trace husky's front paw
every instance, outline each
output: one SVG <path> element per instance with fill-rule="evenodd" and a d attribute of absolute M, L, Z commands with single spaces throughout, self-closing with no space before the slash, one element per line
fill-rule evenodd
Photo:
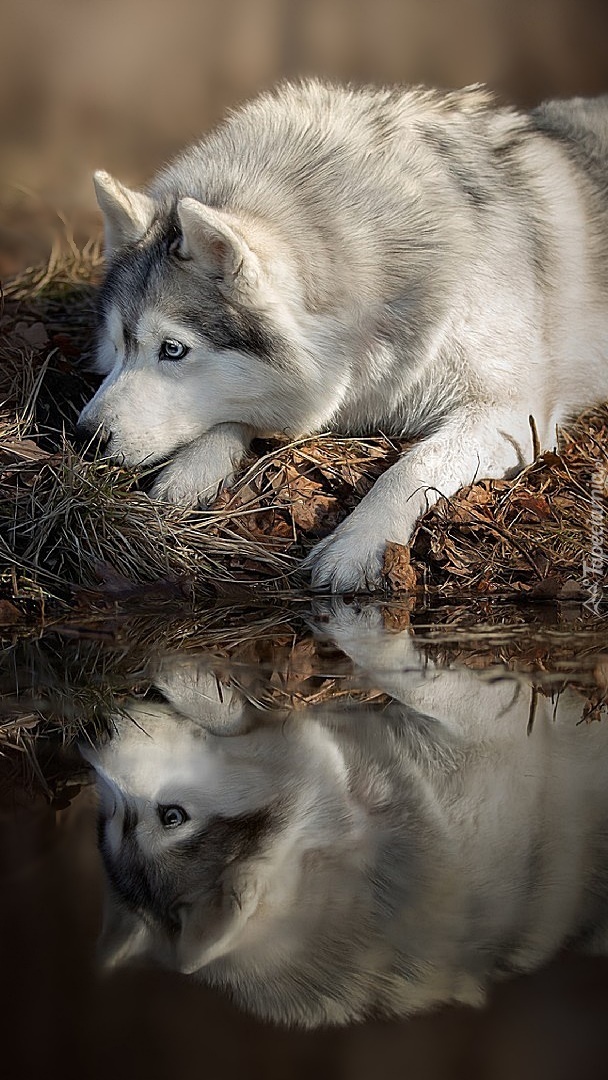
<path fill-rule="evenodd" d="M 179 455 L 162 470 L 151 487 L 149 494 L 153 499 L 187 507 L 204 506 L 215 499 L 222 484 L 226 484 L 231 481 L 233 473 L 226 475 L 211 468 L 201 470 L 200 466 L 196 471 L 186 468 Z"/>
<path fill-rule="evenodd" d="M 150 496 L 155 499 L 185 506 L 202 506 L 214 500 L 222 485 L 227 486 L 231 483 L 249 445 L 251 434 L 248 429 L 236 424 L 222 424 L 212 429 L 196 440 L 180 449 L 160 473 L 151 487 Z"/>
<path fill-rule="evenodd" d="M 386 539 L 383 529 L 376 526 L 370 521 L 367 515 L 358 521 L 353 513 L 329 536 L 316 545 L 303 564 L 310 572 L 312 586 L 316 589 L 327 589 L 337 593 L 374 591 L 382 587 L 382 572 Z"/>

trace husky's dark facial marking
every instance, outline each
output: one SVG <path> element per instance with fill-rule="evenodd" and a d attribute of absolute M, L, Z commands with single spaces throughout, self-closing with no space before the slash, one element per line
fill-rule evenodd
<path fill-rule="evenodd" d="M 289 346 L 264 319 L 261 314 L 226 298 L 221 289 L 221 283 L 211 279 L 201 282 L 201 294 L 198 306 L 193 307 L 188 289 L 184 289 L 184 280 L 193 270 L 188 261 L 179 256 L 179 235 L 176 212 L 171 212 L 154 222 L 149 232 L 141 241 L 118 252 L 110 263 L 99 293 L 98 310 L 99 336 L 107 333 L 106 322 L 108 311 L 114 308 L 120 313 L 125 347 L 125 359 L 129 359 L 136 347 L 135 331 L 142 311 L 158 307 L 174 322 L 192 329 L 215 350 L 240 352 L 278 365 L 287 362 Z"/>
<path fill-rule="evenodd" d="M 191 504 L 213 498 L 222 482 L 228 483 L 255 435 L 284 434 L 294 438 L 328 429 L 354 435 L 376 431 L 422 438 L 376 484 L 351 515 L 309 557 L 312 585 L 338 591 L 376 588 L 381 583 L 385 542 L 408 543 L 421 513 L 441 494 L 449 496 L 476 478 L 510 476 L 533 456 L 528 417 L 533 414 L 541 448 L 553 448 L 557 424 L 608 396 L 608 98 L 548 103 L 527 112 L 497 106 L 488 92 L 477 86 L 453 93 L 411 89 L 346 88 L 314 82 L 284 86 L 251 102 L 156 176 L 145 193 L 130 191 L 106 174 L 96 174 L 98 198 L 104 217 L 109 272 L 102 288 L 98 368 L 107 378 L 80 417 L 83 430 L 107 435 L 107 452 L 129 464 L 167 462 L 152 490 L 153 497 Z M 157 363 L 163 340 L 180 342 L 185 351 L 179 363 Z"/>
<path fill-rule="evenodd" d="M 220 351 L 232 351 L 245 354 L 265 361 L 273 366 L 281 366 L 289 360 L 289 344 L 274 333 L 270 325 L 266 326 L 262 318 L 245 308 L 224 301 L 215 308 L 213 320 L 209 320 L 204 317 L 185 314 L 182 317 L 185 325 L 192 327 L 208 337 L 214 348 Z"/>
<path fill-rule="evenodd" d="M 108 880 L 116 896 L 145 921 L 155 923 L 166 933 L 175 934 L 179 929 L 178 908 L 189 901 L 195 885 L 194 873 L 200 864 L 204 863 L 206 870 L 204 897 L 199 887 L 195 890 L 199 901 L 206 903 L 212 912 L 221 905 L 223 879 L 227 864 L 261 855 L 265 846 L 269 844 L 287 810 L 287 804 L 275 807 L 265 807 L 252 813 L 226 817 L 217 815 L 204 822 L 199 822 L 182 838 L 176 835 L 171 846 L 164 848 L 162 860 L 146 856 L 138 830 L 142 823 L 137 807 L 120 794 L 117 798 L 122 811 L 122 833 L 118 841 L 109 839 L 107 815 L 101 811 L 98 820 L 98 844 Z M 144 821 L 143 828 L 150 828 Z"/>

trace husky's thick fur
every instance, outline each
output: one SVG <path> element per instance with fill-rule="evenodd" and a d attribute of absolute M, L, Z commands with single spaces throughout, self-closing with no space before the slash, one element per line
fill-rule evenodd
<path fill-rule="evenodd" d="M 84 434 L 103 432 L 109 453 L 131 464 L 168 462 L 153 487 L 153 495 L 175 502 L 209 498 L 233 473 L 255 434 L 281 433 L 295 437 L 328 429 L 353 434 L 381 431 L 422 440 L 384 475 L 349 518 L 311 553 L 312 583 L 340 591 L 374 586 L 379 580 L 386 540 L 407 543 L 420 513 L 441 494 L 450 495 L 475 478 L 511 475 L 532 459 L 531 415 L 543 448 L 554 446 L 557 426 L 580 409 L 608 398 L 608 98 L 547 103 L 527 113 L 494 106 L 491 96 L 479 87 L 449 94 L 421 89 L 349 89 L 312 82 L 285 86 L 246 105 L 152 180 L 145 194 L 130 191 L 102 172 L 95 178 L 104 221 L 109 269 L 101 293 L 101 336 L 97 363 L 106 380 L 80 417 Z"/>
<path fill-rule="evenodd" d="M 360 623 L 351 611 L 336 612 L 329 628 L 333 640 L 365 663 L 375 685 L 394 696 L 392 704 L 378 708 L 355 702 L 288 712 L 260 712 L 233 686 L 217 681 L 204 657 L 163 662 L 156 681 L 167 701 L 129 703 L 116 719 L 116 733 L 99 751 L 86 750 L 97 771 L 101 800 L 99 837 L 110 889 L 102 950 L 108 964 L 153 959 L 229 992 L 236 1002 L 262 1017 L 306 1026 L 353 1021 L 372 1014 L 403 1015 L 447 1002 L 482 1003 L 490 980 L 510 973 L 532 971 L 567 944 L 601 952 L 608 944 L 608 728 L 603 724 L 581 725 L 582 698 L 567 690 L 556 703 L 539 694 L 530 731 L 532 688 L 509 681 L 489 681 L 470 671 L 423 670 L 408 632 L 388 636 L 366 615 Z"/>

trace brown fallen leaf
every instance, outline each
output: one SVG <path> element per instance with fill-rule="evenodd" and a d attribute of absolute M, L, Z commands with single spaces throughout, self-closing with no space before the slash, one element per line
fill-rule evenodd
<path fill-rule="evenodd" d="M 385 550 L 382 574 L 392 591 L 414 591 L 416 587 L 416 574 L 410 560 L 410 551 L 408 547 L 394 542 L 387 542 Z"/>
<path fill-rule="evenodd" d="M 312 497 L 305 500 L 297 500 L 290 507 L 291 515 L 297 527 L 305 532 L 316 534 L 322 529 L 327 534 L 336 523 L 340 508 L 336 498 L 319 493 Z"/>
<path fill-rule="evenodd" d="M 13 625 L 21 619 L 21 615 L 18 609 L 9 601 L 5 599 L 0 599 L 0 626 L 8 626 Z"/>
<path fill-rule="evenodd" d="M 184 579 L 180 580 L 169 576 L 148 582 L 136 582 L 131 580 L 106 561 L 99 561 L 96 566 L 96 571 L 101 583 L 95 591 L 102 597 L 111 601 L 128 600 L 140 601 L 156 599 L 181 599 L 188 595 L 189 589 L 188 582 Z"/>
<path fill-rule="evenodd" d="M 42 448 L 33 439 L 15 439 L 4 439 L 0 445 L 0 450 L 15 456 L 20 459 L 26 461 L 36 461 L 50 458 L 52 456 L 50 452 Z"/>
<path fill-rule="evenodd" d="M 254 540 L 262 540 L 270 544 L 284 546 L 285 541 L 293 542 L 293 531 L 283 514 L 272 509 L 265 509 L 249 516 L 243 524 L 247 535 Z"/>
<path fill-rule="evenodd" d="M 563 457 L 551 450 L 548 450 L 541 455 L 538 459 L 538 464 L 546 467 L 555 468 L 559 468 L 563 466 Z"/>
<path fill-rule="evenodd" d="M 472 485 L 461 494 L 461 500 L 471 505 L 484 505 L 493 501 L 493 490 L 491 481 L 481 481 Z"/>
<path fill-rule="evenodd" d="M 533 522 L 536 520 L 544 520 L 551 516 L 551 508 L 547 499 L 544 495 L 539 495 L 529 492 L 522 492 L 517 494 L 515 501 L 517 508 L 524 511 L 524 520 L 529 520 Z"/>

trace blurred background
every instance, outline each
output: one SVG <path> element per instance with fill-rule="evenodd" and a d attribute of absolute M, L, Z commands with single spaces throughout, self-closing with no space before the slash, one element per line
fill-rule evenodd
<path fill-rule="evenodd" d="M 165 160 L 219 119 L 225 110 L 284 77 L 314 74 L 341 80 L 425 82 L 449 88 L 476 81 L 486 81 L 505 98 L 530 104 L 550 95 L 591 94 L 608 90 L 608 0 L 407 0 L 0 0 L 0 177 L 3 230 L 0 247 L 15 241 L 14 226 L 24 212 L 34 210 L 38 196 L 62 211 L 92 209 L 91 169 L 103 166 L 131 183 L 141 182 Z"/>

